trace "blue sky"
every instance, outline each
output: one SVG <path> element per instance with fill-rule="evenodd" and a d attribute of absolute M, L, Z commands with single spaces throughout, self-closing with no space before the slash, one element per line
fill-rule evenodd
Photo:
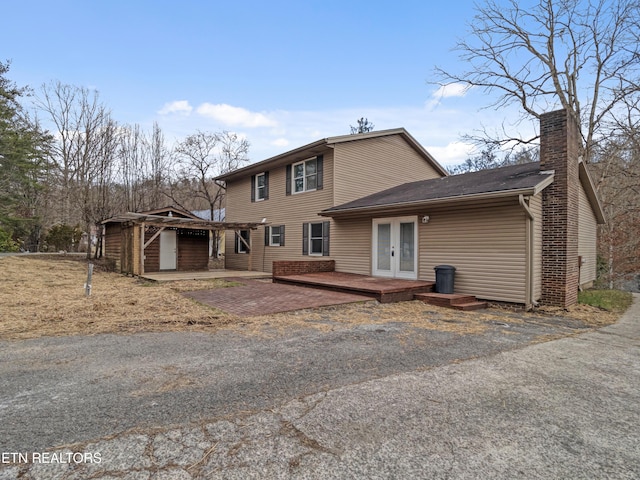
<path fill-rule="evenodd" d="M 170 143 L 194 131 L 235 131 L 251 141 L 250 160 L 258 161 L 327 136 L 347 134 L 358 118 L 365 116 L 379 129 L 406 127 L 444 166 L 463 162 L 469 154 L 469 146 L 460 142 L 460 135 L 479 128 L 517 120 L 518 111 L 479 110 L 488 102 L 484 92 L 450 89 L 444 92 L 431 83 L 435 64 L 454 71 L 464 69 L 452 49 L 458 37 L 463 37 L 473 16 L 473 1 L 439 2 L 403 0 L 391 1 L 209 1 L 63 0 L 55 1 L 3 1 L 0 35 L 0 61 L 11 60 L 10 80 L 37 89 L 44 83 L 55 81 L 96 89 L 119 123 L 139 124 L 148 131 L 156 120 Z"/>

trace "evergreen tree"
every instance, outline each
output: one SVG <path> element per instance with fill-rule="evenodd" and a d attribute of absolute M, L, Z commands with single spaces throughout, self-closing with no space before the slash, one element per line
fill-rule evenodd
<path fill-rule="evenodd" d="M 6 77 L 9 70 L 9 63 L 0 63 L 0 235 L 7 240 L 0 242 L 0 250 L 14 250 L 20 247 L 31 249 L 37 246 L 40 233 L 40 209 L 48 163 L 47 152 L 52 139 L 49 135 L 42 131 L 38 124 L 32 120 L 19 103 L 19 98 L 29 93 L 26 88 L 19 88 Z"/>
<path fill-rule="evenodd" d="M 351 134 L 355 134 L 366 133 L 372 131 L 376 126 L 370 122 L 367 118 L 362 117 L 357 120 L 358 125 L 354 127 L 355 126 L 350 126 Z"/>

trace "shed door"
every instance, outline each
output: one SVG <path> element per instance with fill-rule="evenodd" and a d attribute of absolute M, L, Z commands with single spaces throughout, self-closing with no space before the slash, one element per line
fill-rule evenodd
<path fill-rule="evenodd" d="M 177 266 L 177 243 L 176 230 L 171 230 L 165 229 L 160 234 L 160 245 L 159 249 L 160 251 L 159 270 L 176 270 Z"/>

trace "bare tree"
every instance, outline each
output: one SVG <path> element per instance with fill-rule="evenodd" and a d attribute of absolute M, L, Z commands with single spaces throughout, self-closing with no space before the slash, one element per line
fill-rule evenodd
<path fill-rule="evenodd" d="M 157 208 L 161 207 L 160 203 L 164 197 L 164 192 L 168 173 L 169 163 L 169 152 L 166 146 L 164 136 L 157 122 L 154 122 L 150 139 L 148 141 L 150 151 L 149 154 L 149 183 L 150 190 L 148 194 L 148 203 L 150 208 Z"/>
<path fill-rule="evenodd" d="M 104 135 L 104 129 L 112 123 L 110 112 L 99 100 L 98 92 L 87 89 L 55 82 L 42 87 L 42 97 L 37 100 L 37 104 L 48 116 L 55 127 L 57 140 L 52 150 L 58 179 L 57 191 L 59 200 L 55 218 L 65 225 L 82 224 L 90 242 L 92 228 L 95 222 L 92 202 L 94 181 L 101 171 Z M 87 254 L 91 253 L 90 243 Z"/>
<path fill-rule="evenodd" d="M 220 212 L 224 204 L 225 190 L 224 186 L 213 181 L 214 177 L 238 168 L 244 163 L 248 161 L 247 155 L 249 147 L 249 141 L 232 132 L 213 133 L 200 131 L 187 137 L 174 148 L 174 155 L 178 165 L 177 180 L 173 185 L 170 195 L 176 204 L 188 211 L 187 199 L 181 193 L 186 185 L 189 194 L 188 201 L 199 200 L 205 204 L 209 210 L 211 219 L 216 220 L 216 212 Z M 214 242 L 213 255 L 217 257 L 217 237 Z"/>
<path fill-rule="evenodd" d="M 606 138 L 617 125 L 628 125 L 624 117 L 625 105 L 632 105 L 636 117 L 640 88 L 638 74 L 640 67 L 640 3 L 636 0 L 539 0 L 533 3 L 510 0 L 506 4 L 488 0 L 477 12 L 470 25 L 470 35 L 456 45 L 463 65 L 468 65 L 469 69 L 461 73 L 435 68 L 441 85 L 459 83 L 484 89 L 496 99 L 486 107 L 503 107 L 514 104 L 519 105 L 523 113 L 521 120 L 536 118 L 543 112 L 558 106 L 566 109 L 581 125 L 585 158 L 589 160 L 595 142 L 601 138 Z M 502 131 L 495 133 L 484 131 L 468 138 L 480 144 L 494 143 L 499 145 L 530 143 L 538 138 L 524 138 L 511 132 L 503 125 Z"/>
<path fill-rule="evenodd" d="M 119 178 L 124 195 L 124 210 L 134 212 L 146 209 L 148 205 L 146 199 L 147 194 L 144 183 L 149 164 L 150 153 L 145 135 L 138 124 L 131 126 L 122 126 L 119 138 L 119 147 L 118 151 L 119 163 Z"/>
<path fill-rule="evenodd" d="M 120 130 L 118 124 L 112 120 L 104 125 L 100 145 L 100 150 L 95 167 L 96 171 L 91 190 L 92 197 L 90 203 L 92 210 L 91 214 L 97 234 L 97 242 L 95 252 L 95 258 L 99 258 L 102 253 L 102 221 L 112 217 L 122 211 L 121 196 L 117 194 L 117 156 Z"/>
<path fill-rule="evenodd" d="M 606 140 L 600 145 L 592 163 L 599 191 L 602 197 L 607 223 L 599 228 L 599 253 L 603 261 L 605 278 L 608 288 L 620 287 L 622 281 L 631 275 L 640 273 L 640 129 L 637 133 L 624 134 Z"/>

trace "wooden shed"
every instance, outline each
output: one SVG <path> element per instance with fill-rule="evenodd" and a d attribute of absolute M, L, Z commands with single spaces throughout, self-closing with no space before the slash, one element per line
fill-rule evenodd
<path fill-rule="evenodd" d="M 167 207 L 161 209 L 144 212 L 128 212 L 104 221 L 104 257 L 115 262 L 116 271 L 127 274 L 140 275 L 151 272 L 168 271 L 196 271 L 208 269 L 210 236 L 212 231 L 226 230 L 255 229 L 259 223 L 243 223 L 239 224 L 204 220 L 191 213 L 175 207 Z"/>

